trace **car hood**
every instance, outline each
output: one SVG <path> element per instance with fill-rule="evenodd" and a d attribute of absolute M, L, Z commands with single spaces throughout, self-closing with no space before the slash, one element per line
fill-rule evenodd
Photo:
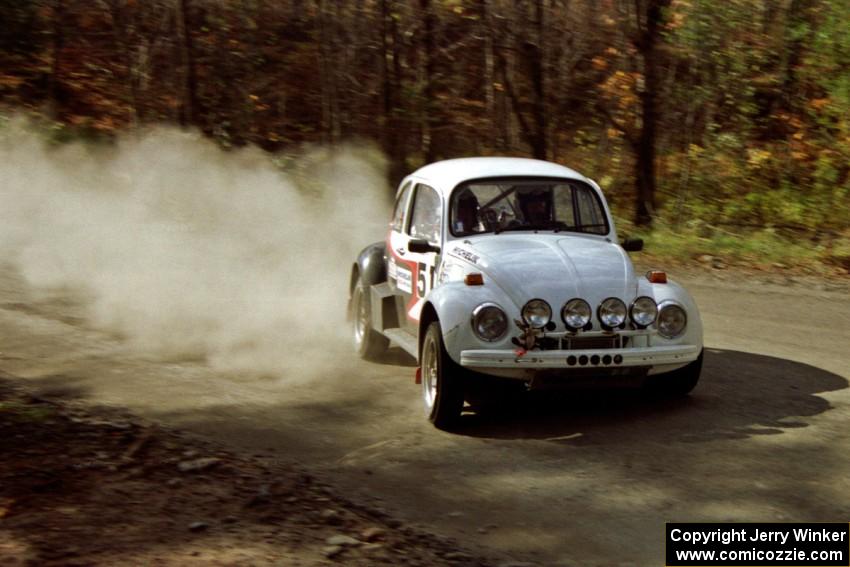
<path fill-rule="evenodd" d="M 638 285 L 633 266 L 628 256 L 620 246 L 598 237 L 551 234 L 511 234 L 491 235 L 467 241 L 454 248 L 454 255 L 472 264 L 506 292 L 518 307 L 533 298 L 545 299 L 557 314 L 565 301 L 577 297 L 587 300 L 594 309 L 604 298 L 617 297 L 628 303 L 636 296 Z"/>

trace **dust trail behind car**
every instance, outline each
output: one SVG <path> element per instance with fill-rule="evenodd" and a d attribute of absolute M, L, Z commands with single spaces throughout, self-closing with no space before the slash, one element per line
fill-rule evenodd
<path fill-rule="evenodd" d="M 305 149 L 295 156 L 271 156 L 254 147 L 226 152 L 200 135 L 158 128 L 124 137 L 108 147 L 94 147 L 82 143 L 56 144 L 20 120 L 0 126 L 0 261 L 13 266 L 36 289 L 53 293 L 71 291 L 84 297 L 87 323 L 120 334 L 137 350 L 167 357 L 204 357 L 217 368 L 304 377 L 321 371 L 330 344 L 347 346 L 348 333 L 342 328 L 350 260 L 361 246 L 382 237 L 388 197 L 382 157 L 375 151 L 361 148 Z M 289 159 L 284 175 L 274 160 Z"/>

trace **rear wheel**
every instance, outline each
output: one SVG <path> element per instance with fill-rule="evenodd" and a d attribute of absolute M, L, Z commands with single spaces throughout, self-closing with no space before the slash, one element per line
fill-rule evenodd
<path fill-rule="evenodd" d="M 451 360 L 444 347 L 441 329 L 439 322 L 433 322 L 428 327 L 423 342 L 421 358 L 421 369 L 424 403 L 429 420 L 439 429 L 448 429 L 457 423 L 462 412 L 464 400 L 463 377 L 463 369 Z"/>
<path fill-rule="evenodd" d="M 701 351 L 699 356 L 696 360 L 681 368 L 671 372 L 653 376 L 648 384 L 651 391 L 664 395 L 675 397 L 680 397 L 689 394 L 696 386 L 700 378 L 703 361 L 703 352 Z"/>
<path fill-rule="evenodd" d="M 366 359 L 375 359 L 386 351 L 389 345 L 389 340 L 373 329 L 371 318 L 371 308 L 368 295 L 368 290 L 359 278 L 352 294 L 351 306 L 352 312 L 354 346 L 360 357 Z"/>

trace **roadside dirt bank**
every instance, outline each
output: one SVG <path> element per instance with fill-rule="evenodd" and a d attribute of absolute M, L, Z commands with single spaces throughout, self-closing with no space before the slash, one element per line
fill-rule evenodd
<path fill-rule="evenodd" d="M 156 425 L 123 411 L 41 398 L 13 386 L 9 376 L 0 375 L 0 565 L 325 565 L 490 565 L 511 564 L 474 556 L 452 541 L 406 526 L 383 511 L 349 501 L 313 475 L 269 455 L 239 456 L 191 435 Z"/>

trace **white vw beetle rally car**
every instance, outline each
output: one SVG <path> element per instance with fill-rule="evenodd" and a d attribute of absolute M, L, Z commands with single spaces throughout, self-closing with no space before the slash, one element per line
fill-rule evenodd
<path fill-rule="evenodd" d="M 473 391 L 513 379 L 533 388 L 539 383 L 568 383 L 581 377 L 602 381 L 616 377 L 635 377 L 670 394 L 686 394 L 697 384 L 702 366 L 702 327 L 697 307 L 688 292 L 657 270 L 638 276 L 626 252 L 641 250 L 643 241 L 629 238 L 620 245 L 604 195 L 595 182 L 566 167 L 544 161 L 516 158 L 467 158 L 439 162 L 422 167 L 401 182 L 386 240 L 363 249 L 351 271 L 349 310 L 356 349 L 364 359 L 379 356 L 392 341 L 419 360 L 417 372 L 429 418 L 437 427 L 448 428 L 458 419 Z"/>

